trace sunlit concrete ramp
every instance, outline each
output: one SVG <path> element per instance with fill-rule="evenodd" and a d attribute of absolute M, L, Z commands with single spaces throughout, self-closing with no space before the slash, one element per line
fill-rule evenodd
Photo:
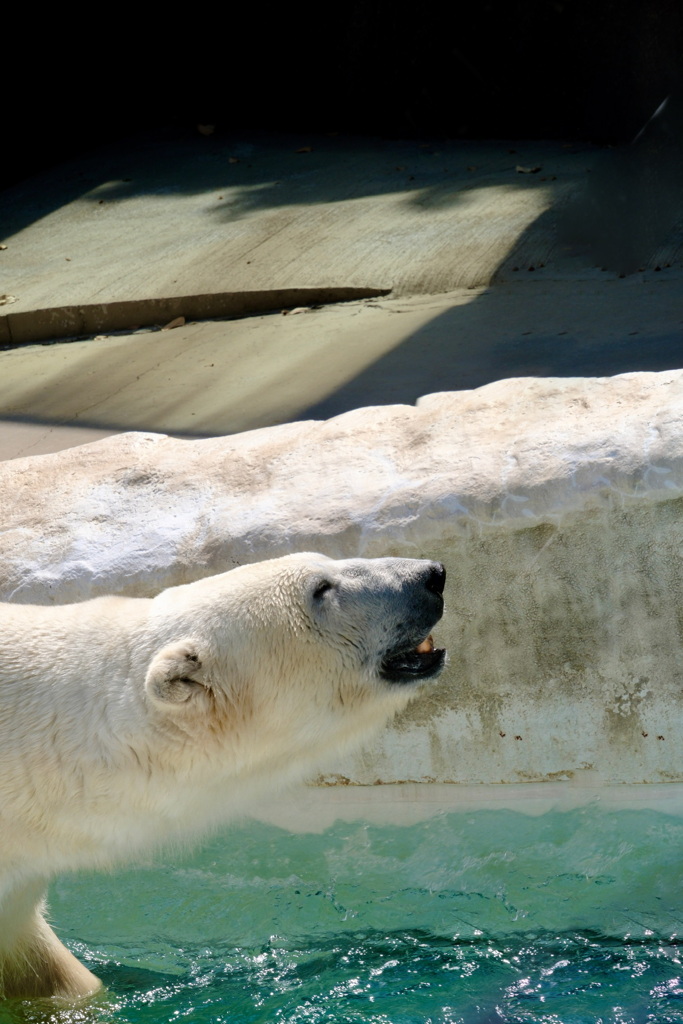
<path fill-rule="evenodd" d="M 190 319 L 226 316 L 354 297 L 391 290 L 394 295 L 436 293 L 486 285 L 523 232 L 552 203 L 554 194 L 581 178 L 594 157 L 589 148 L 533 143 L 517 149 L 504 145 L 317 139 L 253 136 L 223 140 L 197 135 L 195 139 L 165 141 L 98 154 L 10 190 L 0 202 L 0 222 L 8 249 L 1 251 L 0 277 L 5 305 L 0 307 L 0 343 L 15 343 L 162 323 L 180 315 Z M 537 262 L 547 255 L 547 245 L 538 249 Z"/>
<path fill-rule="evenodd" d="M 590 235 L 594 219 L 589 186 L 604 155 L 588 146 L 562 143 L 436 143 L 245 135 L 229 139 L 197 135 L 194 139 L 160 139 L 96 154 L 23 183 L 0 196 L 0 223 L 6 248 L 0 249 L 0 338 L 8 348 L 0 354 L 0 459 L 42 453 L 127 430 L 153 430 L 181 436 L 218 436 L 303 418 L 324 418 L 365 405 L 412 403 L 429 392 L 473 388 L 507 376 L 594 376 L 681 366 L 683 289 L 680 222 L 647 243 L 641 264 L 622 278 L 597 245 L 576 245 L 577 225 Z M 600 229 L 602 238 L 622 235 L 645 216 L 658 189 L 640 189 L 615 219 L 620 231 Z M 599 204 L 614 191 L 603 176 Z M 655 174 L 630 177 L 657 185 Z"/>
<path fill-rule="evenodd" d="M 331 764 L 325 781 L 371 785 L 378 782 L 497 783 L 662 783 L 683 780 L 681 663 L 683 588 L 683 371 L 593 379 L 520 379 L 497 382 L 473 391 L 432 394 L 412 406 L 366 407 L 323 422 L 292 423 L 224 438 L 189 441 L 142 433 L 126 434 L 52 455 L 0 463 L 0 486 L 6 496 L 0 552 L 0 597 L 17 602 L 62 603 L 110 592 L 144 595 L 248 562 L 300 550 L 319 550 L 334 557 L 395 555 L 439 558 L 448 565 L 447 614 L 435 634 L 450 649 L 448 670 L 364 756 Z"/>

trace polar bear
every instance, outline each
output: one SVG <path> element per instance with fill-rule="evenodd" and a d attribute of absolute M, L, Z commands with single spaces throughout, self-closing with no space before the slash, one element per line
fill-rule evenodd
<path fill-rule="evenodd" d="M 445 571 L 439 562 L 399 558 L 334 560 L 307 552 L 255 564 L 164 591 L 154 598 L 103 597 L 64 607 L 0 604 L 0 997 L 81 996 L 94 992 L 100 983 L 59 941 L 43 918 L 43 896 L 47 882 L 56 872 L 121 864 L 164 842 L 197 834 L 249 807 L 255 796 L 310 772 L 331 752 L 356 744 L 407 704 L 422 683 L 439 675 L 446 653 L 434 647 L 430 632 L 442 614 Z"/>

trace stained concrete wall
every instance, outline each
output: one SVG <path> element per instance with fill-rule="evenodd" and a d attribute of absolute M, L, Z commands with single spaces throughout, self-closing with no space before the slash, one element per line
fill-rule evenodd
<path fill-rule="evenodd" d="M 447 672 L 364 754 L 331 764 L 322 781 L 341 784 L 410 781 L 465 783 L 564 781 L 653 782 L 683 781 L 682 593 L 683 507 L 683 371 L 593 379 L 521 379 L 497 382 L 475 391 L 429 395 L 413 406 L 387 406 L 358 410 L 325 422 L 295 423 L 226 438 L 188 442 L 147 434 L 127 434 L 61 453 L 0 464 L 0 483 L 7 498 L 0 547 L 0 593 L 5 600 L 48 603 L 78 600 L 107 591 L 143 595 L 239 564 L 296 550 L 316 549 L 337 557 L 397 554 L 441 559 L 448 565 L 447 612 L 436 638 L 451 651 Z"/>

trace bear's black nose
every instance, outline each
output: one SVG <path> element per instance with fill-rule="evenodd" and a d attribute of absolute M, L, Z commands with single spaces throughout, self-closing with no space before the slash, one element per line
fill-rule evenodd
<path fill-rule="evenodd" d="M 442 595 L 444 590 L 446 578 L 446 570 L 443 564 L 439 562 L 433 562 L 428 571 L 428 575 L 425 586 L 431 592 L 438 595 Z"/>

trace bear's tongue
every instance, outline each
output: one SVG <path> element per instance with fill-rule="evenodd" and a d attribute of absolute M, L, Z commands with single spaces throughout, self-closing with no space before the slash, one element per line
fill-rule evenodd
<path fill-rule="evenodd" d="M 427 638 L 418 645 L 415 650 L 417 654 L 424 654 L 431 653 L 434 649 L 434 645 L 433 636 L 430 634 Z"/>

